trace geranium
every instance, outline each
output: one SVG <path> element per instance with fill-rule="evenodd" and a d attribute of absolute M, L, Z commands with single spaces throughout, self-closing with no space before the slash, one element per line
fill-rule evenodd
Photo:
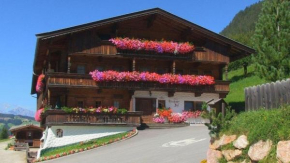
<path fill-rule="evenodd" d="M 39 76 L 37 80 L 36 88 L 36 92 L 40 93 L 43 92 L 44 84 L 44 80 L 45 76 L 46 75 L 43 74 L 39 75 Z"/>
<path fill-rule="evenodd" d="M 118 38 L 113 38 L 108 41 L 110 41 L 119 49 L 121 49 L 126 50 L 124 49 L 131 50 L 141 50 L 154 51 L 158 53 L 165 53 L 184 54 L 189 53 L 193 51 L 194 50 L 194 46 L 187 42 L 185 43 L 179 43 L 171 41 L 162 41 L 156 42 L 158 41 L 153 41 L 137 39 L 124 38 L 120 38 L 116 37 Z"/>
<path fill-rule="evenodd" d="M 162 117 L 154 117 L 153 120 L 153 122 L 158 123 L 164 123 L 165 121 L 166 120 Z"/>
<path fill-rule="evenodd" d="M 185 84 L 194 86 L 201 85 L 211 85 L 215 84 L 214 78 L 211 76 L 204 75 L 200 76 L 190 75 L 186 75 L 164 74 L 162 75 L 155 73 L 144 72 L 140 73 L 135 71 L 131 72 L 119 72 L 110 70 L 101 72 L 97 70 L 90 72 L 91 77 L 97 82 L 104 82 L 115 81 L 119 82 L 138 81 L 142 81 L 157 82 L 163 84 Z"/>
<path fill-rule="evenodd" d="M 180 113 L 172 113 L 170 117 L 169 116 L 169 121 L 175 123 L 181 123 L 186 121 L 186 120 L 185 116 Z"/>

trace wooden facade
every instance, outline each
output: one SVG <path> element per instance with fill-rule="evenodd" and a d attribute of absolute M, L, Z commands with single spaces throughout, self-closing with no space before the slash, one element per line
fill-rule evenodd
<path fill-rule="evenodd" d="M 143 100 L 133 99 L 134 92 L 139 91 L 155 91 L 168 92 L 168 97 L 173 96 L 175 92 L 190 92 L 198 96 L 204 93 L 216 94 L 221 98 L 225 97 L 229 91 L 229 81 L 223 81 L 224 70 L 229 62 L 248 55 L 254 52 L 254 50 L 203 28 L 158 8 L 112 18 L 78 26 L 37 35 L 37 43 L 33 70 L 35 74 L 45 73 L 45 90 L 41 93 L 37 93 L 37 109 L 44 105 L 50 105 L 54 108 L 58 102 L 61 106 L 78 107 L 118 106 L 120 108 L 125 108 L 131 111 L 142 111 L 147 115 L 147 111 L 141 108 Z M 210 75 L 214 77 L 216 81 L 214 85 L 208 86 L 170 85 L 148 82 L 117 82 L 97 83 L 87 74 L 97 69 L 103 71 L 107 70 L 126 71 L 146 71 L 150 72 L 163 73 L 199 75 Z M 159 54 L 146 51 L 130 51 L 117 49 L 108 39 L 115 37 L 144 38 L 150 40 L 170 40 L 178 42 L 190 42 L 195 45 L 195 49 L 192 53 L 185 55 L 163 54 Z M 35 87 L 37 78 L 34 74 L 32 82 L 32 94 L 36 93 Z"/>

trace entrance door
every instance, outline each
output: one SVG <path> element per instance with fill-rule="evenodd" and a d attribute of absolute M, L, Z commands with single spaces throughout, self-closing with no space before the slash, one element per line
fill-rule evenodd
<path fill-rule="evenodd" d="M 143 115 L 152 115 L 152 113 L 156 111 L 156 98 L 136 98 L 135 103 L 135 110 L 138 111 L 143 111 Z"/>

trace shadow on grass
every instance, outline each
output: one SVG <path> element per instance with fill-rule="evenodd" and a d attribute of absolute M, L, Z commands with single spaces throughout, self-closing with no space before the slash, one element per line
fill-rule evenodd
<path fill-rule="evenodd" d="M 231 106 L 231 109 L 235 110 L 236 113 L 244 112 L 245 110 L 245 102 L 231 102 L 230 101 L 229 106 Z"/>
<path fill-rule="evenodd" d="M 253 73 L 255 72 L 252 72 L 248 73 L 245 77 L 244 75 L 234 76 L 229 80 L 232 82 L 236 82 L 243 79 L 248 77 L 256 75 Z"/>

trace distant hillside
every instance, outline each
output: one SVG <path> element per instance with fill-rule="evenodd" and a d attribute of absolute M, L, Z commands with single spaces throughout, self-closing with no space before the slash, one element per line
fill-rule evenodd
<path fill-rule="evenodd" d="M 14 106 L 9 106 L 11 105 L 5 106 L 1 105 L 0 108 L 0 113 L 8 114 L 19 115 L 25 116 L 34 117 L 35 112 L 31 110 L 23 108 L 24 107 Z"/>
<path fill-rule="evenodd" d="M 3 127 L 4 126 L 8 129 L 9 129 L 13 126 L 23 125 L 28 124 L 40 124 L 34 120 L 34 118 L 27 116 L 16 115 L 10 114 L 6 114 L 0 113 L 0 131 Z"/>
<path fill-rule="evenodd" d="M 220 33 L 220 34 L 225 36 L 249 46 L 251 46 L 250 39 L 254 32 L 255 28 L 255 23 L 257 22 L 259 14 L 261 11 L 262 5 L 262 1 L 261 1 L 257 3 L 256 3 L 237 13 L 229 25 L 224 28 Z"/>

